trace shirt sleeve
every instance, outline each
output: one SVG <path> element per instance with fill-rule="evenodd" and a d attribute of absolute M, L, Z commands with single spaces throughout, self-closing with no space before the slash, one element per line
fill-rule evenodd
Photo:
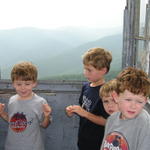
<path fill-rule="evenodd" d="M 150 149 L 150 119 L 146 120 L 144 123 L 143 121 L 143 127 L 142 125 L 140 133 L 137 146 L 137 150 L 146 150 Z"/>

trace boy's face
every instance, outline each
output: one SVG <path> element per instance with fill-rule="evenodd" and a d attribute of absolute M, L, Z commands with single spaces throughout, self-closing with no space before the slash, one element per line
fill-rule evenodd
<path fill-rule="evenodd" d="M 36 86 L 36 82 L 32 81 L 28 80 L 30 81 L 16 80 L 13 82 L 13 87 L 14 87 L 17 93 L 20 97 L 20 99 L 26 100 L 27 99 L 31 98 L 32 96 L 32 89 Z"/>
<path fill-rule="evenodd" d="M 103 97 L 102 100 L 105 111 L 110 115 L 113 113 L 118 111 L 118 105 L 115 101 L 112 96 L 107 96 L 109 97 Z"/>
<path fill-rule="evenodd" d="M 125 92 L 119 94 L 118 96 L 117 93 L 115 97 L 114 97 L 116 101 L 118 104 L 119 110 L 121 113 L 121 119 L 131 119 L 136 117 L 142 110 L 147 101 L 146 97 L 145 97 L 142 95 L 136 95 L 127 90 L 123 91 Z"/>
<path fill-rule="evenodd" d="M 99 70 L 95 68 L 91 65 L 84 65 L 84 75 L 88 80 L 92 82 L 96 82 L 102 79 L 106 71 L 104 70 L 106 69 L 103 69 Z"/>

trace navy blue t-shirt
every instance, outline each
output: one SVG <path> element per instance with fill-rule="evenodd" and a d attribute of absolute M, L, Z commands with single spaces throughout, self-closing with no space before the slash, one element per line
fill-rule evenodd
<path fill-rule="evenodd" d="M 104 133 L 104 126 L 98 125 L 86 119 L 87 118 L 80 117 L 80 122 L 78 136 L 78 144 L 79 150 L 99 150 L 103 139 Z M 87 111 L 99 116 L 102 116 L 107 119 L 108 115 L 105 111 L 103 106 L 102 101 L 99 96 L 99 90 L 101 86 L 91 87 L 90 88 L 90 83 L 84 83 L 82 89 L 81 94 L 79 100 L 79 104 Z"/>

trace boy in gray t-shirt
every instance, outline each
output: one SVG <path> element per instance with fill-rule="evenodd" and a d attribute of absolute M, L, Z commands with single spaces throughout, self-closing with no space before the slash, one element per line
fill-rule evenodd
<path fill-rule="evenodd" d="M 144 106 L 147 102 L 150 90 L 150 79 L 149 79 L 147 74 L 141 70 L 134 68 L 130 67 L 125 69 L 117 76 L 117 88 L 115 92 L 114 91 L 113 96 L 115 100 L 118 104 L 119 112 L 117 112 L 111 115 L 108 119 L 106 124 L 105 133 L 103 141 L 101 148 L 101 150 L 148 150 L 150 147 L 150 115 L 144 110 Z"/>
<path fill-rule="evenodd" d="M 17 94 L 13 96 L 9 99 L 8 106 L 8 113 L 4 112 L 4 109 L 5 105 L 0 103 L 0 116 L 9 123 L 8 133 L 5 146 L 5 150 L 44 150 L 44 143 L 42 137 L 41 131 L 41 127 L 45 128 L 48 127 L 48 126 L 51 121 L 50 116 L 51 112 L 51 108 L 47 103 L 47 101 L 43 98 L 37 95 L 32 91 L 35 86 L 36 86 L 37 82 L 37 69 L 32 63 L 28 62 L 21 62 L 23 63 L 16 64 L 13 68 L 11 72 L 11 76 L 12 82 Z"/>

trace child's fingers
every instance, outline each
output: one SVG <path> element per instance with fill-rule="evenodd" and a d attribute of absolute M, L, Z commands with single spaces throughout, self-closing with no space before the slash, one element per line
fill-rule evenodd
<path fill-rule="evenodd" d="M 69 105 L 67 108 L 66 106 L 66 110 L 69 111 L 70 109 Z"/>
<path fill-rule="evenodd" d="M 74 105 L 69 105 L 71 106 L 66 107 L 66 110 L 72 110 L 73 106 Z"/>
<path fill-rule="evenodd" d="M 1 114 L 4 110 L 5 106 L 5 104 L 0 103 L 0 112 Z"/>
<path fill-rule="evenodd" d="M 0 108 L 2 108 L 2 110 L 5 106 L 5 104 L 0 103 Z"/>

